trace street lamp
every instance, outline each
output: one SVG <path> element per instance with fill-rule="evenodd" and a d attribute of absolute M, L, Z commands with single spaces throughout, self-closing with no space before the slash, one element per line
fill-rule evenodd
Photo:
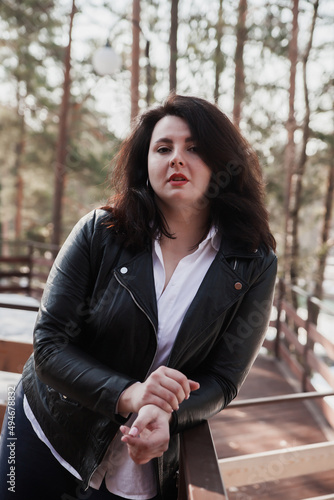
<path fill-rule="evenodd" d="M 113 74 L 119 70 L 122 62 L 120 57 L 114 50 L 111 46 L 109 40 L 108 40 L 105 46 L 97 49 L 93 55 L 92 60 L 93 67 L 97 74 L 101 76 L 109 75 Z"/>
<path fill-rule="evenodd" d="M 140 34 L 143 34 L 140 24 L 140 0 L 133 0 L 133 9 L 131 21 L 132 25 L 132 50 L 131 73 L 131 121 L 136 117 L 139 111 L 139 79 L 140 67 L 139 63 L 140 55 Z M 112 48 L 108 40 L 106 45 L 96 50 L 92 58 L 93 67 L 96 73 L 101 76 L 112 75 L 120 69 L 121 65 L 121 59 Z M 146 48 L 145 52 L 146 60 L 146 73 L 147 93 L 146 97 L 147 105 L 150 105 L 152 90 L 152 74 L 149 57 L 150 42 L 144 34 L 146 42 Z M 113 33 L 111 28 L 110 33 Z M 124 19 L 130 20 L 126 18 L 121 18 Z"/>

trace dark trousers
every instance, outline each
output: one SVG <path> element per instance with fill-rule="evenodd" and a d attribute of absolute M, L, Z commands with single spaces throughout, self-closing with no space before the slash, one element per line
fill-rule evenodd
<path fill-rule="evenodd" d="M 85 491 L 80 485 L 80 481 L 67 471 L 53 456 L 49 449 L 36 435 L 29 421 L 26 417 L 23 408 L 23 393 L 21 381 L 17 387 L 15 395 L 6 411 L 0 441 L 0 500 L 117 500 L 121 498 L 109 492 L 103 483 L 99 491 L 91 488 Z"/>

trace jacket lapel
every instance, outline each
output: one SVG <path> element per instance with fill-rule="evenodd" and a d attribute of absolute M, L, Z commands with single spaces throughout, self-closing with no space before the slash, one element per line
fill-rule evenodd
<path fill-rule="evenodd" d="M 158 318 L 156 297 L 153 271 L 152 254 L 150 248 L 148 248 L 129 261 L 123 263 L 115 268 L 114 272 L 117 279 L 129 292 L 137 304 L 148 317 L 153 325 L 157 333 L 158 327 Z"/>
<path fill-rule="evenodd" d="M 169 366 L 176 366 L 179 354 L 183 352 L 185 346 L 189 346 L 200 337 L 207 327 L 213 323 L 236 302 L 240 299 L 249 288 L 249 284 L 236 273 L 219 251 L 216 257 L 203 280 L 185 316 L 181 325 L 169 359 Z"/>

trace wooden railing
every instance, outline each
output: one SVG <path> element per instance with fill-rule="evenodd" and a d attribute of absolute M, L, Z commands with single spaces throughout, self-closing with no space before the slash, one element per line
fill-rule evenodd
<path fill-rule="evenodd" d="M 328 464 L 333 464 L 334 456 L 334 444 L 329 442 L 303 446 L 290 449 L 218 460 L 216 454 L 208 422 L 204 422 L 200 425 L 186 431 L 181 434 L 180 459 L 179 492 L 178 500 L 228 500 L 226 488 L 232 485 L 248 484 L 249 478 L 249 464 L 256 468 L 264 481 L 268 480 L 262 470 L 269 458 L 276 459 L 279 454 L 286 453 L 285 459 L 293 466 L 284 469 L 285 477 L 294 477 L 300 474 L 320 470 L 328 470 Z M 280 283 L 275 301 L 277 316 L 275 320 L 271 321 L 270 326 L 276 328 L 276 339 L 266 340 L 264 346 L 278 358 L 285 361 L 300 382 L 302 392 L 274 397 L 236 401 L 231 403 L 226 409 L 247 406 L 277 403 L 289 400 L 314 399 L 320 406 L 323 414 L 334 429 L 334 411 L 325 401 L 325 396 L 334 396 L 334 377 L 327 363 L 334 363 L 334 346 L 311 322 L 300 317 L 295 310 L 285 299 L 284 294 L 285 289 Z M 21 372 L 24 363 L 32 350 L 32 344 L 21 344 L 14 342 L 0 341 L 0 370 Z M 312 376 L 316 371 L 327 381 L 331 389 L 320 393 L 315 391 L 312 381 Z M 316 341 L 326 348 L 327 362 L 316 356 L 313 348 Z M 5 406 L 0 404 L 0 418 L 2 418 Z M 301 329 L 306 341 L 301 342 L 299 329 Z M 300 463 L 308 463 L 307 467 L 300 468 Z M 295 286 L 295 292 L 301 292 Z"/>
<path fill-rule="evenodd" d="M 0 340 L 0 371 L 17 374 L 21 374 L 25 363 L 32 352 L 33 348 L 32 344 L 26 343 L 16 342 L 4 340 Z M 6 408 L 7 401 L 6 400 L 6 395 L 0 395 L 0 429 L 1 427 Z"/>
<path fill-rule="evenodd" d="M 227 500 L 227 496 L 220 472 L 216 453 L 211 434 L 209 423 L 206 421 L 200 425 L 183 432 L 180 439 L 179 493 L 178 500 Z"/>
<path fill-rule="evenodd" d="M 251 477 L 257 477 L 256 482 L 264 482 L 272 479 L 268 473 L 268 461 L 282 460 L 290 466 L 283 468 L 280 478 L 291 478 L 300 475 L 333 469 L 334 457 L 334 442 L 319 443 L 291 448 L 218 460 L 218 469 L 215 462 L 216 457 L 208 422 L 199 426 L 184 432 L 181 438 L 180 461 L 180 491 L 178 500 L 228 500 L 227 489 L 232 486 L 236 487 L 253 483 Z M 316 401 L 327 420 L 334 429 L 334 410 L 326 402 L 325 397 L 334 395 L 334 376 L 327 363 L 316 355 L 313 348 L 316 341 L 326 349 L 327 360 L 334 365 L 334 344 L 318 331 L 315 325 L 307 319 L 300 317 L 285 297 L 286 290 L 283 281 L 278 284 L 274 306 L 277 312 L 277 318 L 270 322 L 270 326 L 276 329 L 276 336 L 274 340 L 265 340 L 264 345 L 276 357 L 285 361 L 299 381 L 302 392 L 278 396 L 236 401 L 232 402 L 225 410 L 247 406 L 264 405 L 289 401 L 304 400 L 312 400 Z M 332 310 L 316 299 L 308 296 L 299 287 L 293 287 L 293 291 L 303 296 L 309 306 L 313 302 L 321 309 L 333 314 Z M 318 372 L 330 386 L 329 390 L 317 392 L 312 383 L 312 376 Z M 303 329 L 304 342 L 301 342 L 299 328 Z M 334 494 L 319 499 L 334 499 Z M 211 484 L 219 485 L 212 489 Z"/>
<path fill-rule="evenodd" d="M 0 240 L 0 293 L 21 293 L 38 298 L 42 295 L 44 285 L 56 255 L 60 247 L 52 245 L 29 241 L 22 242 L 18 241 L 14 242 Z"/>
<path fill-rule="evenodd" d="M 316 443 L 269 451 L 241 456 L 228 458 L 219 460 L 220 471 L 224 479 L 225 486 L 227 489 L 231 487 L 236 488 L 254 484 L 258 485 L 275 480 L 289 479 L 312 474 L 321 473 L 333 470 L 334 456 L 334 441 L 324 441 L 326 442 Z M 334 498 L 334 494 L 331 496 L 326 498 Z M 319 500 L 324 498 L 319 496 Z"/>
<path fill-rule="evenodd" d="M 334 461 L 334 441 L 329 441 L 258 453 L 250 454 L 217 460 L 214 446 L 211 435 L 209 423 L 205 422 L 198 426 L 183 432 L 181 438 L 179 491 L 178 500 L 228 500 L 227 488 L 257 484 L 274 480 L 270 464 L 282 466 L 275 470 L 275 480 L 294 478 L 299 476 L 332 470 Z M 226 409 L 231 408 L 278 403 L 288 401 L 319 399 L 329 396 L 334 396 L 334 390 L 321 393 L 304 393 L 239 401 L 231 404 Z M 308 500 L 317 500 L 334 499 L 334 493 L 332 496 L 315 498 Z M 283 468 L 282 464 L 289 464 Z"/>
<path fill-rule="evenodd" d="M 278 359 L 282 359 L 288 366 L 300 384 L 301 391 L 305 392 L 315 390 L 312 380 L 315 374 L 320 375 L 330 388 L 334 388 L 334 371 L 331 371 L 330 366 L 334 367 L 334 343 L 318 331 L 317 327 L 310 320 L 311 305 L 316 304 L 320 310 L 333 316 L 333 331 L 334 329 L 334 311 L 316 298 L 308 296 L 306 292 L 297 286 L 290 287 L 293 292 L 304 299 L 307 306 L 307 317 L 303 319 L 286 299 L 287 290 L 283 280 L 280 280 L 277 287 L 277 292 L 274 304 L 277 312 L 276 319 L 270 322 L 270 326 L 276 328 L 275 340 L 265 340 L 264 345 Z M 334 429 L 334 410 L 323 400 L 318 400 L 318 405 L 330 424 Z M 316 343 L 320 344 L 326 353 L 326 360 L 318 356 L 314 349 Z"/>

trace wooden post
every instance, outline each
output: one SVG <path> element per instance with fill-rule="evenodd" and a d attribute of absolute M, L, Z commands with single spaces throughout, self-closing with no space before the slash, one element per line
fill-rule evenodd
<path fill-rule="evenodd" d="M 28 243 L 28 247 L 29 267 L 29 272 L 28 279 L 27 294 L 30 295 L 31 295 L 32 290 L 32 286 L 33 268 L 33 256 L 34 250 L 33 243 Z"/>
<path fill-rule="evenodd" d="M 180 487 L 178 500 L 227 500 L 227 496 L 219 470 L 218 461 L 211 434 L 208 422 L 206 421 L 197 426 L 186 430 L 181 434 L 180 459 Z"/>
<path fill-rule="evenodd" d="M 285 294 L 285 284 L 283 279 L 280 279 L 278 283 L 278 290 L 277 307 L 276 305 L 277 311 L 276 328 L 275 349 L 274 348 L 275 354 L 275 358 L 280 359 L 279 347 L 280 341 L 281 323 L 282 301 Z"/>
<path fill-rule="evenodd" d="M 306 335 L 306 341 L 303 354 L 303 370 L 302 389 L 304 392 L 308 392 L 309 381 L 311 373 L 310 365 L 309 367 L 308 362 L 308 352 L 314 348 L 314 343 L 311 338 L 310 333 L 310 326 L 312 322 L 312 317 L 311 313 L 313 305 L 312 302 L 312 297 L 310 294 L 307 298 L 307 309 L 308 313 L 307 318 L 305 325 Z"/>

